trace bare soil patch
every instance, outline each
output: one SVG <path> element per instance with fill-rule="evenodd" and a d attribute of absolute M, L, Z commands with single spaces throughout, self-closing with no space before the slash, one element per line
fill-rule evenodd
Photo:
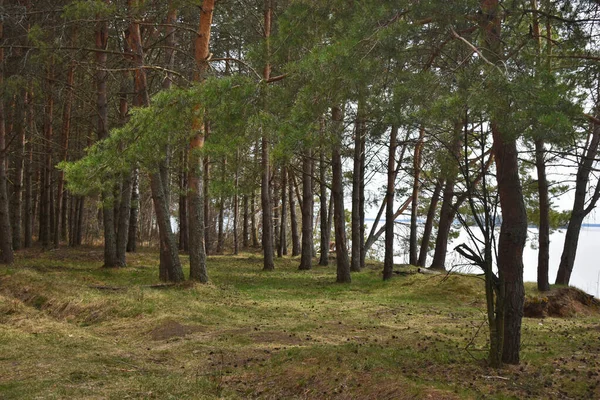
<path fill-rule="evenodd" d="M 152 339 L 156 341 L 168 340 L 174 338 L 183 337 L 189 334 L 206 331 L 205 327 L 194 325 L 185 325 L 178 322 L 174 320 L 169 319 L 164 321 L 153 329 L 149 333 Z"/>
<path fill-rule="evenodd" d="M 576 288 L 568 287 L 555 289 L 551 291 L 543 297 L 538 296 L 526 298 L 524 309 L 524 316 L 531 318 L 542 318 L 549 317 L 568 318 L 580 315 L 596 315 L 600 314 L 600 301 L 592 296 Z"/>

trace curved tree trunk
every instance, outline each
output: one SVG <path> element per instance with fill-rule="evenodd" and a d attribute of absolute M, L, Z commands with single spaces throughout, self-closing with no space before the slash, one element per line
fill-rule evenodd
<path fill-rule="evenodd" d="M 436 183 L 431 199 L 424 228 L 418 260 L 417 265 L 421 267 L 425 267 L 427 259 L 428 252 L 430 239 L 433 227 L 434 220 L 436 213 L 440 195 L 443 186 L 443 182 L 440 178 Z"/>

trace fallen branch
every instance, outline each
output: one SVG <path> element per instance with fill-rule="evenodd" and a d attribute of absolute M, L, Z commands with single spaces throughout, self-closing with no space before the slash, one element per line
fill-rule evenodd
<path fill-rule="evenodd" d="M 418 273 L 430 275 L 438 275 L 442 273 L 441 271 L 433 270 L 425 268 L 418 268 Z"/>

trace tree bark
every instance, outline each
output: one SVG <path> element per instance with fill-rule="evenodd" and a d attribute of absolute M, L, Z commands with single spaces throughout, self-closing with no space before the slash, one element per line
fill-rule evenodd
<path fill-rule="evenodd" d="M 429 244 L 433 227 L 434 220 L 436 213 L 440 195 L 443 184 L 443 179 L 438 179 L 435 185 L 432 195 L 430 203 L 424 228 L 418 260 L 417 265 L 423 268 L 426 264 L 428 251 L 429 249 Z"/>
<path fill-rule="evenodd" d="M 267 132 L 262 132 L 261 146 L 262 150 L 261 164 L 262 168 L 261 190 L 262 218 L 262 241 L 264 260 L 263 270 L 268 271 L 274 269 L 273 250 L 273 227 L 270 191 L 270 161 L 269 140 Z M 267 61 L 264 68 L 263 75 L 263 79 L 267 81 L 270 77 L 271 67 L 269 60 L 270 54 L 269 41 L 270 43 L 272 17 L 273 9 L 272 0 L 265 0 L 264 5 L 264 34 L 267 44 L 266 57 Z M 265 104 L 268 99 L 265 98 Z"/>
<path fill-rule="evenodd" d="M 298 232 L 298 228 L 297 213 L 295 199 L 295 182 L 291 168 L 288 168 L 288 173 L 290 177 L 289 182 L 288 192 L 290 212 L 291 233 L 292 239 L 292 257 L 300 255 L 300 237 Z"/>
<path fill-rule="evenodd" d="M 19 99 L 15 99 L 15 105 L 14 120 L 13 124 L 16 137 L 14 141 L 14 150 L 10 152 L 13 154 L 13 162 L 12 191 L 10 199 L 10 215 L 12 234 L 12 242 L 13 250 L 18 250 L 21 248 L 22 224 L 22 213 L 23 181 L 25 134 L 25 117 L 23 111 L 24 109 L 22 101 L 26 99 L 27 95 L 27 91 L 23 90 L 23 97 Z"/>
<path fill-rule="evenodd" d="M 549 261 L 550 239 L 550 228 L 549 221 L 550 205 L 548 191 L 548 183 L 546 175 L 544 140 L 535 140 L 536 163 L 536 167 L 538 178 L 538 192 L 540 220 L 539 225 L 538 254 L 538 265 L 537 284 L 538 290 L 543 292 L 550 290 L 549 281 Z"/>
<path fill-rule="evenodd" d="M 138 222 L 139 218 L 140 196 L 139 189 L 139 170 L 135 167 L 134 167 L 131 178 L 132 182 L 131 187 L 131 206 L 129 214 L 130 218 L 129 225 L 127 245 L 126 251 L 135 253 L 137 249 Z"/>
<path fill-rule="evenodd" d="M 189 251 L 189 236 L 188 213 L 188 205 L 187 198 L 188 184 L 186 171 L 188 167 L 188 150 L 185 148 L 182 152 L 179 181 L 179 249 L 186 252 Z"/>
<path fill-rule="evenodd" d="M 343 132 L 343 119 L 342 110 L 336 106 L 332 108 L 332 117 L 333 127 L 335 134 L 332 150 L 332 189 L 334 205 L 334 219 L 336 243 L 336 252 L 337 274 L 336 281 L 339 283 L 351 283 L 350 264 L 346 243 L 345 220 L 345 213 L 343 201 L 343 176 L 341 154 L 341 144 Z"/>
<path fill-rule="evenodd" d="M 280 235 L 278 253 L 278 257 L 282 257 L 288 254 L 287 239 L 287 233 L 286 235 L 287 227 L 287 169 L 284 165 L 281 168 L 281 210 L 280 231 Z"/>
<path fill-rule="evenodd" d="M 303 178 L 302 223 L 302 240 L 301 259 L 299 269 L 302 270 L 310 270 L 312 267 L 312 246 L 313 240 L 312 236 L 313 226 L 313 206 L 312 183 L 312 151 L 307 147 L 304 151 L 303 162 Z"/>
<path fill-rule="evenodd" d="M 208 171 L 205 171 L 205 176 L 201 176 L 203 165 L 200 153 L 206 137 L 208 124 L 196 117 L 193 122 L 192 130 L 195 134 L 190 143 L 190 170 L 188 178 L 190 189 L 189 195 L 190 229 L 190 279 L 204 283 L 208 282 L 208 277 L 206 263 L 206 241 L 205 222 L 202 213 L 207 211 L 207 200 L 205 196 L 206 182 Z M 202 4 L 198 33 L 195 42 L 195 56 L 196 66 L 195 81 L 203 81 L 208 68 L 207 61 L 210 55 L 209 50 L 212 20 L 215 3 L 214 0 L 205 0 Z"/>
<path fill-rule="evenodd" d="M 249 199 L 247 194 L 244 194 L 242 202 L 243 202 L 243 206 L 242 239 L 242 246 L 244 250 L 247 250 L 249 246 L 249 209 L 248 210 L 249 204 Z"/>
<path fill-rule="evenodd" d="M 0 263 L 5 264 L 11 264 L 14 260 L 12 237 L 9 212 L 9 201 L 7 187 L 6 157 L 7 151 L 5 119 L 4 99 L 0 97 Z M 0 47 L 0 86 L 4 85 L 4 49 Z M 4 28 L 2 20 L 0 20 L 0 40 L 4 39 Z M 0 0 L 0 7 L 2 7 L 4 2 Z"/>
<path fill-rule="evenodd" d="M 388 280 L 392 278 L 393 272 L 394 238 L 394 218 L 393 214 L 394 208 L 395 186 L 395 179 L 396 175 L 395 170 L 395 156 L 397 144 L 397 136 L 398 130 L 397 126 L 392 126 L 390 134 L 389 152 L 388 161 L 387 188 L 385 202 L 386 200 L 385 250 L 383 276 L 383 280 Z"/>
<path fill-rule="evenodd" d="M 320 253 L 319 266 L 327 266 L 329 262 L 330 227 L 328 225 L 328 220 L 329 214 L 328 210 L 327 197 L 326 172 L 325 155 L 322 150 L 320 153 L 319 163 L 320 195 L 319 197 L 320 201 Z"/>
<path fill-rule="evenodd" d="M 424 128 L 421 127 L 418 141 L 415 147 L 413 162 L 413 178 L 414 176 L 411 200 L 411 219 L 410 226 L 409 249 L 409 263 L 412 265 L 417 265 L 418 261 L 417 250 L 418 252 L 418 228 L 417 224 L 418 212 L 418 202 L 420 183 L 421 161 L 421 155 L 424 142 L 424 136 L 425 132 Z"/>
<path fill-rule="evenodd" d="M 106 71 L 107 63 L 107 53 L 103 50 L 106 50 L 108 43 L 108 21 L 100 18 L 96 25 L 95 37 L 96 41 L 96 46 L 95 59 L 96 63 L 97 113 L 98 117 L 97 126 L 97 136 L 99 141 L 103 140 L 108 137 L 108 119 L 107 90 L 108 72 Z M 115 200 L 113 191 L 109 189 L 102 193 L 103 211 L 104 247 L 104 267 L 109 268 L 120 266 L 117 256 L 117 248 L 115 226 L 115 219 L 113 203 Z M 108 0 L 104 1 L 108 4 Z"/>
<path fill-rule="evenodd" d="M 256 223 L 256 194 L 253 190 L 251 197 L 251 231 L 252 243 L 252 247 L 257 248 L 259 247 L 258 235 Z"/>
<path fill-rule="evenodd" d="M 600 124 L 593 122 L 591 138 L 586 148 L 576 174 L 576 182 L 574 200 L 570 220 L 567 228 L 563 250 L 555 284 L 568 285 L 575 261 L 580 231 L 584 219 L 594 208 L 600 194 L 600 182 L 597 184 L 592 197 L 586 206 L 586 197 L 588 190 L 588 186 L 594 162 L 596 159 L 600 142 Z M 600 115 L 598 111 L 596 114 Z"/>
<path fill-rule="evenodd" d="M 360 213 L 361 185 L 362 167 L 361 163 L 362 155 L 362 143 L 364 139 L 364 121 L 362 115 L 363 102 L 359 102 L 356 121 L 355 122 L 355 135 L 352 183 L 352 208 L 351 233 L 352 237 L 351 244 L 351 272 L 359 272 L 361 269 L 361 218 Z"/>

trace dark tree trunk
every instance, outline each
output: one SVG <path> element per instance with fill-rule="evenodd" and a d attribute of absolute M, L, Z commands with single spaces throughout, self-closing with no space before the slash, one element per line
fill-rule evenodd
<path fill-rule="evenodd" d="M 445 264 L 449 236 L 455 214 L 459 204 L 453 204 L 455 185 L 458 174 L 458 159 L 459 161 L 462 142 L 461 131 L 461 123 L 457 123 L 455 127 L 455 135 L 450 146 L 448 161 L 449 164 L 446 173 L 446 182 L 442 196 L 442 203 L 439 216 L 438 228 L 433 259 L 430 269 L 441 271 L 446 271 Z"/>
<path fill-rule="evenodd" d="M 44 248 L 50 245 L 52 226 L 52 209 L 51 205 L 52 199 L 52 188 L 51 179 L 53 170 L 52 165 L 52 148 L 53 126 L 53 113 L 54 109 L 53 86 L 54 78 L 53 69 L 53 65 L 48 65 L 46 77 L 46 100 L 44 112 L 44 137 L 45 147 L 43 157 L 43 164 L 41 178 L 39 209 L 39 240 Z"/>
<path fill-rule="evenodd" d="M 352 190 L 352 206 L 351 233 L 352 237 L 351 244 L 351 272 L 357 272 L 361 270 L 361 222 L 360 213 L 361 183 L 362 167 L 361 163 L 362 155 L 362 143 L 364 136 L 364 122 L 360 116 L 362 105 L 359 103 L 358 115 L 355 124 L 355 141 L 354 146 Z"/>
<path fill-rule="evenodd" d="M 249 200 L 248 195 L 244 194 L 243 197 L 243 216 L 242 239 L 242 246 L 244 250 L 247 250 L 249 246 L 249 209 L 248 210 L 249 204 Z"/>
<path fill-rule="evenodd" d="M 360 251 L 360 267 L 361 269 L 365 267 L 366 252 L 365 237 L 365 192 L 366 150 L 366 124 L 363 120 L 363 136 L 361 142 L 360 168 L 359 185 L 359 202 L 358 206 L 359 216 L 359 235 L 360 239 L 359 243 Z"/>
<path fill-rule="evenodd" d="M 30 87 L 26 94 L 25 104 L 27 108 L 27 140 L 25 149 L 26 153 L 25 164 L 25 193 L 23 221 L 24 235 L 24 248 L 31 248 L 33 241 L 32 237 L 33 233 L 33 176 L 34 172 L 33 167 L 33 147 L 34 117 L 33 91 Z"/>
<path fill-rule="evenodd" d="M 179 182 L 179 249 L 186 252 L 189 251 L 189 236 L 188 213 L 188 199 L 187 195 L 188 191 L 188 184 L 186 171 L 188 167 L 188 152 L 186 148 L 182 152 Z"/>
<path fill-rule="evenodd" d="M 75 246 L 81 246 L 83 241 L 83 233 L 84 219 L 85 201 L 85 197 L 79 197 L 78 206 L 78 214 L 76 227 L 75 242 Z"/>
<path fill-rule="evenodd" d="M 350 264 L 346 243 L 345 220 L 345 213 L 343 201 L 343 176 L 341 154 L 341 143 L 343 132 L 343 118 L 341 109 L 338 107 L 333 107 L 332 112 L 332 119 L 336 136 L 332 152 L 332 188 L 334 207 L 334 219 L 336 243 L 337 283 L 351 283 Z"/>
<path fill-rule="evenodd" d="M 320 248 L 320 254 L 319 265 L 324 266 L 328 266 L 329 256 L 330 228 L 328 225 L 328 218 L 329 216 L 327 200 L 328 194 L 327 195 L 326 174 L 326 168 L 324 152 L 321 150 L 319 161 L 320 197 L 320 239 L 321 243 Z"/>
<path fill-rule="evenodd" d="M 117 257 L 120 266 L 126 266 L 126 253 L 128 241 L 130 220 L 131 200 L 132 188 L 131 173 L 124 175 L 123 180 L 120 198 L 120 205 L 118 221 L 117 238 Z"/>
<path fill-rule="evenodd" d="M 397 136 L 398 130 L 397 126 L 392 126 L 390 135 L 390 139 L 388 161 L 387 188 L 385 202 L 386 200 L 386 214 L 385 237 L 385 251 L 384 260 L 383 279 L 388 280 L 392 278 L 393 272 L 394 238 L 394 214 L 395 180 L 396 176 L 395 157 L 397 143 Z"/>
<path fill-rule="evenodd" d="M 278 251 L 278 257 L 282 257 L 288 254 L 286 229 L 287 231 L 287 168 L 284 166 L 282 166 L 281 171 L 281 208 L 280 231 L 280 235 Z"/>
<path fill-rule="evenodd" d="M 279 184 L 280 183 L 277 178 L 277 167 L 273 172 L 271 180 L 272 182 L 272 194 L 271 201 L 272 199 L 273 221 L 274 238 L 275 246 L 275 253 L 281 258 L 280 251 L 280 214 L 279 216 L 280 209 L 278 204 L 280 199 Z"/>
<path fill-rule="evenodd" d="M 423 146 L 425 129 L 421 128 L 420 130 L 419 139 L 415 147 L 413 162 L 413 185 L 411 199 L 411 219 L 410 226 L 409 249 L 409 263 L 415 266 L 418 262 L 418 258 L 417 254 L 418 250 L 418 228 L 417 224 L 418 212 L 418 202 L 420 183 L 421 159 L 421 154 Z"/>
<path fill-rule="evenodd" d="M 7 151 L 5 120 L 4 100 L 0 97 L 0 263 L 5 264 L 11 264 L 14 260 L 14 255 L 12 245 L 12 238 L 9 211 L 9 203 L 7 187 L 6 155 Z M 4 85 L 4 49 L 0 47 L 0 86 Z M 0 19 L 0 40 L 4 39 L 3 30 L 3 23 Z M 0 7 L 3 6 L 4 1 L 0 1 Z"/>
<path fill-rule="evenodd" d="M 22 101 L 27 96 L 27 92 L 23 91 L 24 98 L 16 100 L 13 125 L 16 137 L 13 143 L 14 149 L 10 152 L 13 156 L 14 162 L 13 161 L 12 190 L 10 201 L 10 214 L 12 234 L 12 242 L 13 250 L 18 250 L 21 248 L 22 224 L 22 209 L 24 152 L 25 138 L 25 117 L 23 111 L 24 109 Z"/>
<path fill-rule="evenodd" d="M 251 227 L 252 245 L 254 248 L 258 248 L 259 246 L 258 236 L 258 232 L 256 224 L 256 195 L 254 191 L 253 190 L 251 197 Z"/>
<path fill-rule="evenodd" d="M 138 225 L 140 201 L 139 184 L 139 172 L 137 168 L 133 168 L 131 179 L 132 180 L 131 189 L 131 208 L 129 214 L 130 218 L 129 225 L 127 245 L 126 252 L 137 252 L 137 245 Z"/>
<path fill-rule="evenodd" d="M 108 41 L 108 20 L 99 20 L 96 25 L 96 30 L 95 34 L 96 42 L 96 47 L 99 51 L 95 53 L 96 66 L 97 110 L 98 119 L 97 124 L 97 136 L 99 141 L 108 137 L 108 121 L 107 90 L 108 72 L 105 70 L 107 66 L 107 54 L 105 51 Z M 103 210 L 104 250 L 104 267 L 110 268 L 119 266 L 119 261 L 117 255 L 117 250 L 114 209 L 112 202 L 114 201 L 113 194 L 108 191 L 102 192 Z"/>
<path fill-rule="evenodd" d="M 435 185 L 432 195 L 430 203 L 424 228 L 418 260 L 417 265 L 421 267 L 425 267 L 429 248 L 429 244 L 431 235 L 440 195 L 443 184 L 443 179 L 438 179 Z"/>
<path fill-rule="evenodd" d="M 527 234 L 527 218 L 519 174 L 518 152 L 515 138 L 508 138 L 498 125 L 498 121 L 492 120 L 490 124 L 493 137 L 493 150 L 496 162 L 498 189 L 502 214 L 502 222 L 498 245 L 498 269 L 500 277 L 500 284 L 504 285 L 505 299 L 504 338 L 502 361 L 511 364 L 518 364 L 519 360 L 522 318 L 524 301 L 523 268 L 522 256 Z M 500 64 L 502 62 L 503 46 L 501 39 L 501 14 L 499 0 L 482 0 L 481 5 L 482 16 L 481 25 L 483 31 L 486 48 L 486 55 L 491 62 Z"/>
<path fill-rule="evenodd" d="M 298 232 L 297 209 L 296 211 L 295 196 L 294 192 L 295 190 L 295 182 L 291 168 L 289 168 L 288 171 L 290 177 L 289 182 L 288 192 L 290 212 L 291 233 L 292 239 L 292 257 L 300 255 L 300 237 Z"/>
<path fill-rule="evenodd" d="M 204 234 L 205 252 L 207 257 L 212 252 L 211 233 L 211 229 L 210 225 L 212 220 L 210 202 L 211 204 L 209 188 L 210 174 L 210 160 L 208 156 L 204 156 L 203 159 L 203 166 L 204 170 L 203 177 L 203 217 L 204 225 L 203 230 Z M 206 134 L 209 132 L 205 132 Z"/>
<path fill-rule="evenodd" d="M 261 144 L 262 153 L 261 162 L 262 169 L 261 190 L 262 220 L 262 243 L 264 258 L 264 263 L 263 270 L 269 271 L 274 269 L 274 262 L 273 257 L 274 251 L 273 247 L 274 243 L 273 238 L 273 223 L 271 203 L 270 182 L 269 138 L 267 132 L 262 132 Z M 272 0 L 264 0 L 264 35 L 267 44 L 266 55 L 267 61 L 264 68 L 263 75 L 263 79 L 266 80 L 270 79 L 271 67 L 269 59 L 270 55 L 270 50 L 269 45 L 271 33 L 271 29 L 273 8 Z M 268 101 L 265 96 L 265 103 Z"/>
<path fill-rule="evenodd" d="M 546 174 L 544 140 L 535 140 L 536 162 L 536 167 L 538 178 L 538 190 L 540 219 L 539 224 L 538 255 L 538 267 L 537 286 L 539 291 L 550 291 L 549 280 L 549 262 L 550 234 L 549 217 L 550 207 L 548 191 L 548 184 Z"/>
<path fill-rule="evenodd" d="M 302 218 L 302 240 L 301 259 L 299 269 L 302 270 L 310 270 L 312 267 L 312 246 L 313 240 L 312 236 L 313 226 L 313 205 L 312 182 L 312 153 L 310 149 L 304 149 L 303 166 L 303 183 Z"/>
<path fill-rule="evenodd" d="M 233 210 L 233 233 L 234 255 L 238 255 L 239 251 L 238 233 L 239 215 L 239 197 L 238 193 L 239 189 L 239 152 L 240 151 L 236 152 L 235 173 L 234 189 Z"/>

